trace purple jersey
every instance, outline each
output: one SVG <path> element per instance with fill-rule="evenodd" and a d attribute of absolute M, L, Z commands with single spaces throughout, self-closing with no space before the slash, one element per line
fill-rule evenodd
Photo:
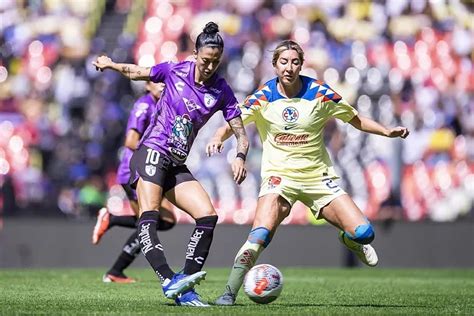
<path fill-rule="evenodd" d="M 178 165 L 185 162 L 198 131 L 217 110 L 222 110 L 224 118 L 228 121 L 239 116 L 241 112 L 237 105 L 237 101 L 231 89 L 223 78 L 216 74 L 211 77 L 206 85 L 200 86 L 195 83 L 195 63 L 190 61 L 176 63 L 163 63 L 153 66 L 150 73 L 150 80 L 154 82 L 165 82 L 166 88 L 158 102 L 159 110 L 142 138 L 142 144 L 155 150 L 169 157 Z"/>
<path fill-rule="evenodd" d="M 140 135 L 142 135 L 150 123 L 152 115 L 154 111 L 156 102 L 150 92 L 137 100 L 134 104 L 130 112 L 127 124 L 126 133 L 132 129 L 136 130 Z M 130 148 L 125 147 L 122 158 L 117 171 L 117 183 L 122 184 L 127 184 L 129 180 L 130 176 L 130 169 L 129 165 L 133 152 Z"/>

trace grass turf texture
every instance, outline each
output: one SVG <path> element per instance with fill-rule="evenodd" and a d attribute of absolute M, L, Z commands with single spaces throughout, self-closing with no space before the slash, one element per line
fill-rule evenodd
<path fill-rule="evenodd" d="M 397 314 L 403 315 L 426 314 L 474 314 L 474 269 L 441 270 L 429 269 L 420 270 L 410 269 L 331 269 L 283 268 L 284 288 L 280 297 L 273 303 L 266 305 L 258 305 L 250 301 L 241 289 L 236 306 L 226 307 L 195 308 L 174 306 L 172 301 L 165 298 L 155 277 L 150 269 L 128 269 L 128 275 L 139 280 L 134 284 L 104 284 L 101 280 L 104 269 L 84 269 L 0 270 L 0 315 L 17 314 L 74 314 L 119 315 L 196 314 L 226 314 L 265 315 L 284 314 L 289 315 L 312 314 L 324 315 Z M 204 300 L 212 302 L 222 293 L 229 269 L 208 269 L 208 278 L 195 288 Z"/>

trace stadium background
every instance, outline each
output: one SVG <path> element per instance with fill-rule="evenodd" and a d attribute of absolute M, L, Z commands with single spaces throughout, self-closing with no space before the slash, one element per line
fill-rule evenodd
<path fill-rule="evenodd" d="M 472 237 L 474 208 L 474 24 L 473 3 L 469 1 L 309 1 L 227 1 L 145 0 L 23 1 L 5 0 L 0 3 L 0 186 L 0 266 L 90 266 L 107 264 L 129 231 L 113 231 L 103 247 L 92 249 L 88 242 L 97 210 L 106 203 L 112 211 L 128 207 L 123 190 L 115 184 L 115 171 L 121 151 L 128 110 L 144 88 L 110 71 L 98 74 L 90 63 L 98 54 L 106 51 L 116 62 L 134 62 L 147 67 L 164 60 L 181 60 L 189 57 L 194 47 L 193 41 L 205 23 L 212 20 L 219 24 L 225 43 L 225 56 L 220 72 L 229 82 L 240 100 L 272 76 L 271 51 L 280 40 L 290 38 L 300 43 L 306 52 L 304 73 L 325 80 L 361 112 L 387 125 L 401 124 L 410 128 L 411 134 L 405 141 L 361 134 L 350 126 L 334 121 L 326 127 L 326 142 L 341 177 L 340 183 L 383 233 L 376 238 L 381 248 L 390 248 L 401 257 L 407 248 L 407 258 L 390 257 L 386 264 L 396 266 L 450 265 L 474 266 Z M 205 158 L 204 145 L 223 120 L 217 114 L 201 132 L 188 161 L 189 167 L 203 184 L 218 210 L 221 224 L 238 224 L 243 226 L 222 225 L 214 247 L 225 262 L 211 255 L 209 263 L 226 266 L 247 232 L 258 193 L 260 156 L 258 136 L 252 126 L 248 130 L 251 141 L 248 178 L 240 187 L 233 184 L 229 162 L 235 155 L 229 142 L 223 155 Z M 334 260 L 304 262 L 305 247 L 301 247 L 302 254 L 287 255 L 297 264 L 350 264 L 350 259 L 341 256 L 333 230 L 323 225 L 318 227 L 305 207 L 297 204 L 277 240 L 312 238 L 328 241 L 323 255 Z M 164 237 L 188 236 L 189 226 L 182 225 Z M 59 247 L 66 253 L 44 259 L 41 253 Z M 433 258 L 422 253 L 421 248 L 444 248 Z M 190 223 L 189 217 L 177 211 L 179 223 Z M 72 245 L 77 251 L 67 255 L 67 247 Z M 35 238 L 36 248 L 30 245 L 27 237 Z M 265 259 L 282 262 L 270 253 Z M 454 263 L 449 261 L 453 254 L 459 256 Z"/>

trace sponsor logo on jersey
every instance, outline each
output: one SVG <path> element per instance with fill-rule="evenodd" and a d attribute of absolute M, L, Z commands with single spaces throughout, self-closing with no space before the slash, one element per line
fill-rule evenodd
<path fill-rule="evenodd" d="M 190 241 L 187 247 L 186 256 L 186 260 L 193 260 L 195 249 L 200 240 L 201 239 L 204 232 L 203 230 L 195 230 L 194 234 L 191 236 Z"/>
<path fill-rule="evenodd" d="M 269 189 L 273 189 L 280 185 L 282 180 L 281 177 L 273 176 L 271 176 L 268 181 L 268 187 Z"/>
<path fill-rule="evenodd" d="M 220 94 L 222 91 L 216 88 L 212 87 L 211 86 L 210 90 L 217 94 Z"/>
<path fill-rule="evenodd" d="M 209 108 L 213 106 L 216 102 L 217 101 L 216 97 L 211 94 L 206 93 L 204 96 L 204 102 L 207 108 Z"/>
<path fill-rule="evenodd" d="M 146 165 L 145 167 L 145 171 L 147 175 L 151 177 L 155 175 L 156 171 L 156 167 L 153 165 Z"/>
<path fill-rule="evenodd" d="M 178 147 L 182 149 L 187 150 L 187 140 L 192 131 L 193 125 L 190 118 L 188 114 L 183 114 L 185 115 L 179 116 L 179 115 L 175 117 L 175 121 L 172 128 L 172 133 L 171 137 L 168 141 L 174 144 Z"/>
<path fill-rule="evenodd" d="M 188 73 L 186 72 L 174 70 L 173 72 L 178 76 L 183 77 L 187 77 Z"/>
<path fill-rule="evenodd" d="M 309 134 L 299 134 L 283 133 L 279 133 L 275 135 L 274 141 L 275 141 L 277 145 L 288 146 L 298 146 L 308 144 L 308 142 Z"/>
<path fill-rule="evenodd" d="M 178 91 L 182 92 L 185 85 L 185 83 L 181 81 L 178 82 L 174 84 L 176 85 L 174 85 L 177 91 Z"/>
<path fill-rule="evenodd" d="M 189 113 L 193 111 L 201 108 L 195 101 L 191 99 L 191 100 L 188 99 L 183 97 L 182 99 Z"/>
<path fill-rule="evenodd" d="M 294 128 L 297 126 L 295 125 L 288 125 L 284 126 L 284 128 L 285 130 L 289 130 Z"/>
<path fill-rule="evenodd" d="M 299 117 L 299 113 L 296 108 L 292 107 L 288 107 L 284 109 L 282 113 L 282 117 L 284 120 L 285 121 L 289 123 L 293 123 L 297 121 Z"/>
<path fill-rule="evenodd" d="M 170 147 L 169 150 L 173 157 L 174 157 L 179 161 L 184 161 L 186 159 L 187 155 L 187 153 L 176 148 Z"/>

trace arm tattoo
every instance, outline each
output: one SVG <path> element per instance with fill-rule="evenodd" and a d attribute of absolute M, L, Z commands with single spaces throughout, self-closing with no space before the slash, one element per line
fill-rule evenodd
<path fill-rule="evenodd" d="M 131 79 L 130 68 L 129 66 L 123 66 L 122 68 L 122 72 L 124 75 L 129 77 L 129 79 Z M 128 76 L 127 74 L 128 72 Z"/>
<path fill-rule="evenodd" d="M 249 145 L 248 139 L 246 133 L 241 117 L 239 116 L 229 121 L 229 124 L 237 140 L 237 153 L 242 153 L 246 155 L 248 151 Z"/>

